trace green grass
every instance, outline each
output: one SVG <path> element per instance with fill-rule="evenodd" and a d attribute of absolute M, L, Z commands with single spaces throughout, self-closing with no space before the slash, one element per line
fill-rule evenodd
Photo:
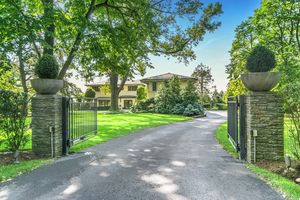
<path fill-rule="evenodd" d="M 238 154 L 232 146 L 232 145 L 229 140 L 227 134 L 227 123 L 225 123 L 223 124 L 217 128 L 216 133 L 215 131 L 215 136 L 217 140 L 223 147 L 226 151 L 230 153 L 233 157 L 238 158 Z"/>
<path fill-rule="evenodd" d="M 18 164 L 2 165 L 0 165 L 0 182 L 13 178 L 21 174 L 32 170 L 45 164 L 51 162 L 48 160 L 31 160 L 27 161 L 24 161 Z"/>
<path fill-rule="evenodd" d="M 259 176 L 269 184 L 271 185 L 285 195 L 288 199 L 295 200 L 299 200 L 300 198 L 300 186 L 296 184 L 292 181 L 284 177 L 272 172 L 252 164 L 247 164 L 247 167 Z M 235 157 L 238 157 L 238 155 L 235 151 L 228 139 L 227 136 L 227 124 L 225 123 L 218 127 L 216 131 L 216 137 L 218 141 L 224 148 L 227 151 Z M 288 134 L 287 128 L 285 126 L 285 152 L 290 152 L 289 143 L 290 145 L 291 139 Z"/>
<path fill-rule="evenodd" d="M 295 183 L 292 181 L 275 173 L 271 172 L 267 170 L 256 166 L 252 164 L 248 164 L 247 167 L 259 176 L 266 181 L 272 186 L 278 190 L 285 195 L 288 199 L 293 200 L 299 200 L 300 198 L 300 186 Z"/>
<path fill-rule="evenodd" d="M 158 126 L 191 119 L 190 117 L 186 117 L 177 115 L 155 114 L 151 113 L 128 113 L 110 114 L 98 113 L 98 126 L 99 132 L 96 136 L 76 145 L 71 148 L 71 151 L 76 152 L 81 150 L 109 140 L 123 136 L 146 128 Z"/>

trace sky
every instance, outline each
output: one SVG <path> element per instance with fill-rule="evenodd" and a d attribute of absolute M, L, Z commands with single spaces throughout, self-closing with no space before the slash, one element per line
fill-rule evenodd
<path fill-rule="evenodd" d="M 223 14 L 215 19 L 223 23 L 220 27 L 212 33 L 207 33 L 205 36 L 203 41 L 199 43 L 197 47 L 193 48 L 197 57 L 196 60 L 192 61 L 186 66 L 182 63 L 178 63 L 176 59 L 168 59 L 164 57 L 160 57 L 150 56 L 154 69 L 148 69 L 144 77 L 152 76 L 170 72 L 171 73 L 186 75 L 191 75 L 195 67 L 200 63 L 207 65 L 211 68 L 212 75 L 216 86 L 218 90 L 226 90 L 227 80 L 227 75 L 225 72 L 225 67 L 230 61 L 230 57 L 229 52 L 235 33 L 234 31 L 236 27 L 249 17 L 253 15 L 255 9 L 260 6 L 260 0 L 203 0 L 203 4 L 218 2 L 222 3 Z M 85 91 L 84 82 L 75 79 L 70 81 L 77 83 L 76 84 Z"/>

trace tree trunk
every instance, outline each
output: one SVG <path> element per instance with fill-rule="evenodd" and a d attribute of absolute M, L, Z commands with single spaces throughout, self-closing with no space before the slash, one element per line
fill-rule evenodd
<path fill-rule="evenodd" d="M 118 103 L 119 97 L 119 95 L 125 84 L 127 80 L 128 76 L 129 75 L 125 75 L 121 82 L 119 88 L 118 85 L 119 75 L 116 73 L 112 72 L 110 75 L 110 79 L 111 97 L 111 110 L 114 111 L 118 111 L 119 109 Z"/>
<path fill-rule="evenodd" d="M 55 30 L 54 19 L 54 0 L 45 0 L 43 1 L 44 5 L 44 17 L 46 20 L 46 26 L 44 34 L 44 39 L 46 44 L 44 46 L 44 54 L 53 55 L 54 49 L 54 34 Z"/>
<path fill-rule="evenodd" d="M 113 72 L 110 75 L 110 81 L 111 97 L 111 110 L 113 111 L 117 111 L 119 110 L 118 101 L 119 94 L 118 89 L 119 91 L 118 84 L 118 74 L 117 74 Z"/>

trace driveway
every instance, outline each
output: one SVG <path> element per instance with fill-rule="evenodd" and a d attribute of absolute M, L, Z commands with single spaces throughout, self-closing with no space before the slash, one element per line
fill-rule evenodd
<path fill-rule="evenodd" d="M 218 145 L 214 137 L 214 132 L 218 125 L 226 120 L 226 112 L 209 112 L 207 117 L 149 129 L 101 144 L 89 149 L 85 152 L 60 159 L 53 164 L 42 167 L 28 174 L 23 175 L 10 182 L 0 185 L 0 199 L 13 199 L 20 200 L 47 199 L 118 200 L 157 200 L 161 199 L 178 200 L 198 199 L 209 200 L 244 200 L 248 199 L 255 200 L 273 200 L 283 198 L 247 169 L 238 160 L 234 159 Z"/>

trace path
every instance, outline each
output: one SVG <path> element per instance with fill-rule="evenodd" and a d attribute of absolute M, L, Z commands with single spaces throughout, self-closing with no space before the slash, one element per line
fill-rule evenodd
<path fill-rule="evenodd" d="M 283 199 L 279 195 L 247 169 L 238 160 L 234 159 L 219 146 L 214 138 L 214 132 L 218 125 L 225 121 L 225 113 L 217 112 L 210 112 L 207 117 L 149 129 L 95 146 L 82 154 L 66 157 L 53 164 L 35 170 L 31 173 L 18 177 L 13 181 L 0 185 L 0 199 L 15 199 L 20 200 L 47 199 L 120 200 L 129 200 L 133 199 L 150 200 L 168 199 L 175 200 L 201 199 L 206 200 L 241 200 L 270 200 Z"/>

